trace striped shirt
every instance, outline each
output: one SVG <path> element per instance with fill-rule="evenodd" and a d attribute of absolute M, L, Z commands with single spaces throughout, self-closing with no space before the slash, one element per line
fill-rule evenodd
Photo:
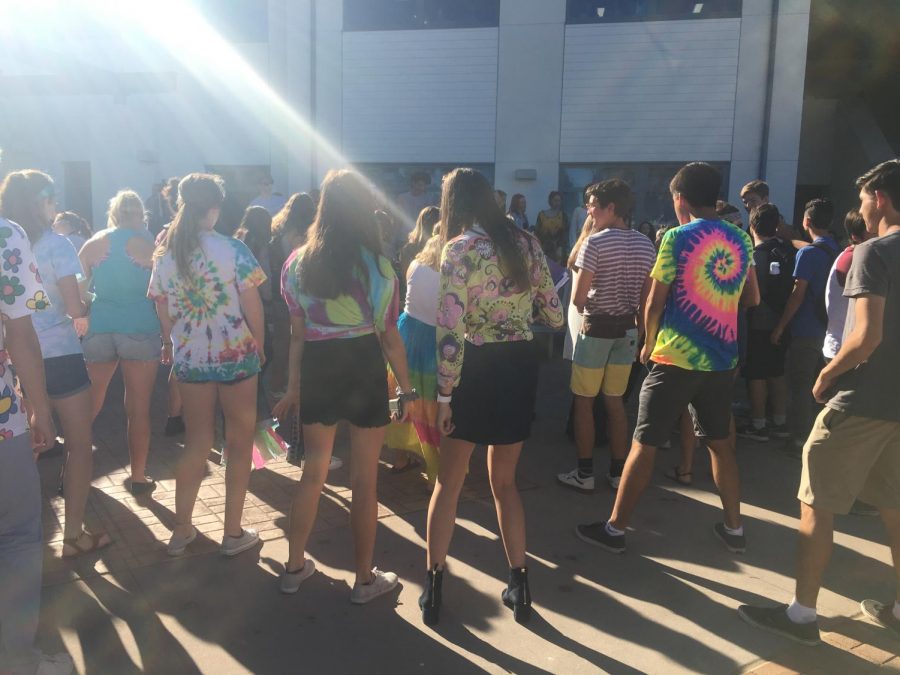
<path fill-rule="evenodd" d="M 580 269 L 593 274 L 585 308 L 585 314 L 593 316 L 601 315 L 618 316 L 636 313 L 640 304 L 641 290 L 655 262 L 656 250 L 648 238 L 636 230 L 609 228 L 592 235 L 585 240 L 577 257 L 576 266 Z"/>

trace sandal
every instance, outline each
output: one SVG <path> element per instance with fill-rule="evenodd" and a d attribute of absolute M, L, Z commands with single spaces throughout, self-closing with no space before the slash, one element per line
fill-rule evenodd
<path fill-rule="evenodd" d="M 401 466 L 393 466 L 389 471 L 391 474 L 398 475 L 417 468 L 420 466 L 418 462 L 410 458 L 406 463 Z"/>
<path fill-rule="evenodd" d="M 692 484 L 692 472 L 688 471 L 682 473 L 677 465 L 668 470 L 663 474 L 668 478 L 680 484 L 688 486 Z"/>
<path fill-rule="evenodd" d="M 63 559 L 71 559 L 99 551 L 107 547 L 112 544 L 112 538 L 106 533 L 90 533 L 83 530 L 80 534 L 75 537 L 63 540 L 64 548 L 62 556 Z M 84 547 L 79 544 L 85 536 L 89 537 L 90 543 L 89 547 Z M 75 549 L 75 553 L 65 553 L 65 546 L 69 546 Z"/>

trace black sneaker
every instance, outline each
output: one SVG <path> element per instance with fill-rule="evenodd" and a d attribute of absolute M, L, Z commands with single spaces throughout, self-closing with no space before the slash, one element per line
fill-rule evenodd
<path fill-rule="evenodd" d="M 725 528 L 724 523 L 716 523 L 714 526 L 714 533 L 722 542 L 730 552 L 742 554 L 746 551 L 746 538 L 743 534 L 739 535 L 730 534 Z"/>
<path fill-rule="evenodd" d="M 606 530 L 606 524 L 603 520 L 595 523 L 576 526 L 575 532 L 577 537 L 586 543 L 600 547 L 612 553 L 620 554 L 625 552 L 625 535 L 611 535 Z"/>
<path fill-rule="evenodd" d="M 736 432 L 737 436 L 754 440 L 760 442 L 768 442 L 771 438 L 769 430 L 766 426 L 759 428 L 755 427 L 752 422 L 747 422 L 747 423 L 736 428 Z"/>
<path fill-rule="evenodd" d="M 165 427 L 164 435 L 168 437 L 172 437 L 182 433 L 185 431 L 185 426 L 181 416 L 168 417 Z"/>
<path fill-rule="evenodd" d="M 787 605 L 782 604 L 775 607 L 766 608 L 747 605 L 741 605 L 738 609 L 739 616 L 747 623 L 753 626 L 769 632 L 795 641 L 808 646 L 815 646 L 821 643 L 817 621 L 803 624 L 795 623 L 786 615 Z"/>
<path fill-rule="evenodd" d="M 893 632 L 896 637 L 900 638 L 900 619 L 897 619 L 893 612 L 893 603 L 886 604 L 873 600 L 863 600 L 860 606 L 864 615 L 875 623 L 882 626 Z"/>

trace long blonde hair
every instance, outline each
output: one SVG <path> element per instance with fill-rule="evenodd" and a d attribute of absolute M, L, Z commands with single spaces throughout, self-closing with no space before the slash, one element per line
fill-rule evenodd
<path fill-rule="evenodd" d="M 573 270 L 575 269 L 578 255 L 585 239 L 593 233 L 593 219 L 589 215 L 585 220 L 582 230 L 576 242 L 571 251 L 567 264 L 568 269 Z"/>
<path fill-rule="evenodd" d="M 434 270 L 439 272 L 442 252 L 441 239 L 439 232 L 429 238 L 426 242 L 423 248 L 414 258 L 417 262 Z M 436 223 L 435 228 L 440 227 Z"/>
<path fill-rule="evenodd" d="M 139 218 L 141 223 L 145 222 L 146 218 L 144 205 L 140 197 L 135 191 L 126 189 L 127 190 L 121 190 L 108 202 L 107 223 L 107 227 L 112 228 L 127 227 L 130 222 L 132 217 Z"/>

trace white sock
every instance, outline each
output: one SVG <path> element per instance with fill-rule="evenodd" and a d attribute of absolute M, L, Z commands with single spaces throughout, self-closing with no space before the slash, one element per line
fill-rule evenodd
<path fill-rule="evenodd" d="M 753 417 L 752 422 L 754 429 L 759 430 L 764 428 L 766 423 L 765 418 L 759 419 Z"/>
<path fill-rule="evenodd" d="M 807 607 L 798 603 L 795 597 L 786 610 L 788 618 L 794 623 L 803 624 L 816 622 L 817 617 L 817 612 L 815 608 Z"/>
<path fill-rule="evenodd" d="M 730 535 L 735 536 L 743 536 L 744 530 L 742 525 L 735 529 L 729 528 L 726 523 L 724 526 L 725 531 Z"/>
<path fill-rule="evenodd" d="M 608 522 L 605 525 L 605 529 L 607 533 L 612 536 L 624 536 L 625 532 L 614 527 Z"/>
<path fill-rule="evenodd" d="M 900 620 L 900 601 L 895 601 L 893 609 L 893 614 L 896 619 Z"/>
<path fill-rule="evenodd" d="M 786 415 L 773 415 L 773 421 L 775 425 L 781 426 L 785 424 L 786 424 Z"/>

